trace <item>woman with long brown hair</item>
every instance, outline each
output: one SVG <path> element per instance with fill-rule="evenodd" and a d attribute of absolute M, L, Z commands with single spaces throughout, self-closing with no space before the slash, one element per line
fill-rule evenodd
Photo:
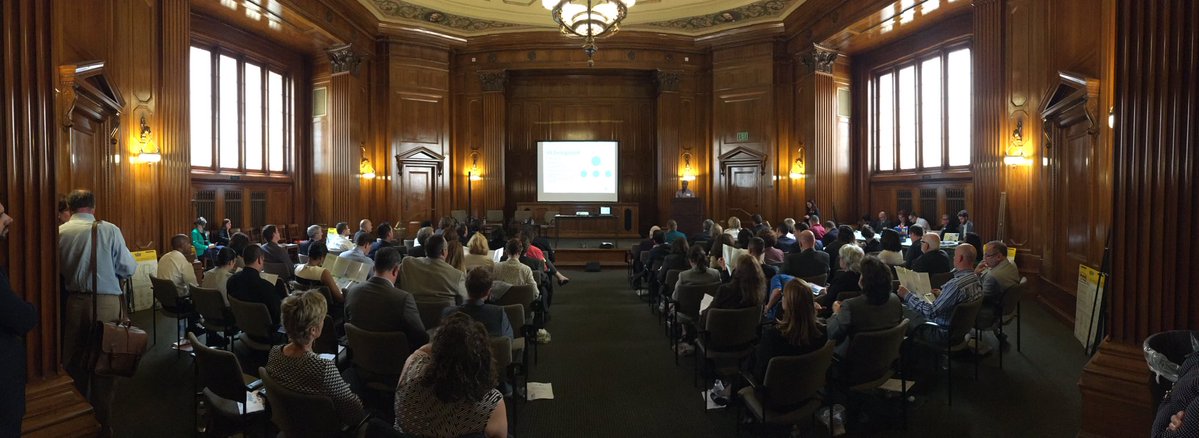
<path fill-rule="evenodd" d="M 782 294 L 782 312 L 773 325 L 764 330 L 753 360 L 752 371 L 756 380 L 760 382 L 764 377 L 768 363 L 773 357 L 800 355 L 814 351 L 824 346 L 827 339 L 824 328 L 817 322 L 815 305 L 812 291 L 807 282 L 799 279 L 793 279 L 784 286 Z"/>

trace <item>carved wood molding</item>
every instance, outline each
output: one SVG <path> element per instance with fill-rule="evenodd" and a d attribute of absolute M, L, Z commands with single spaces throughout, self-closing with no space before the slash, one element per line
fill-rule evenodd
<path fill-rule="evenodd" d="M 481 86 L 483 91 L 488 92 L 503 92 L 506 88 L 508 77 L 506 70 L 499 70 L 495 71 L 482 71 L 478 73 Z"/>
<path fill-rule="evenodd" d="M 341 46 L 337 46 L 326 50 L 330 60 L 333 74 L 344 73 L 357 74 L 358 68 L 361 62 L 366 58 L 352 48 L 352 44 L 346 44 Z"/>
<path fill-rule="evenodd" d="M 126 105 L 120 91 L 107 78 L 104 74 L 105 63 L 101 61 L 89 61 L 78 64 L 68 64 L 59 66 L 60 86 L 62 103 L 64 108 L 62 124 L 65 130 L 73 126 L 73 114 L 81 103 L 86 105 L 83 109 L 92 113 L 98 118 L 108 118 L 113 125 L 108 137 L 115 145 L 117 141 L 116 135 L 120 125 L 120 115 Z"/>
<path fill-rule="evenodd" d="M 681 72 L 665 71 L 659 70 L 655 72 L 655 82 L 659 93 L 664 92 L 676 92 L 680 90 L 681 77 Z"/>
<path fill-rule="evenodd" d="M 425 148 L 419 148 L 405 153 L 396 155 L 397 169 L 398 175 L 402 175 L 406 166 L 413 167 L 429 167 L 434 168 L 438 177 L 443 177 L 445 157 L 435 151 Z"/>
<path fill-rule="evenodd" d="M 833 72 L 833 66 L 839 54 L 839 53 L 832 49 L 824 47 L 818 44 L 812 44 L 812 48 L 800 56 L 800 61 L 807 67 L 809 72 L 827 74 L 831 75 Z"/>
<path fill-rule="evenodd" d="M 1082 120 L 1088 121 L 1089 125 L 1087 133 L 1095 136 L 1098 132 L 1097 120 L 1095 115 L 1098 99 L 1100 84 L 1099 80 L 1074 73 L 1063 71 L 1059 73 L 1059 80 L 1046 94 L 1047 98 L 1042 102 L 1040 110 L 1044 125 L 1045 137 L 1052 139 L 1052 130 L 1058 128 L 1072 125 Z"/>
<path fill-rule="evenodd" d="M 720 170 L 722 177 L 728 174 L 728 168 L 738 166 L 753 165 L 759 167 L 761 174 L 765 176 L 767 156 L 755 150 L 743 147 L 737 147 L 717 157 L 721 166 Z"/>

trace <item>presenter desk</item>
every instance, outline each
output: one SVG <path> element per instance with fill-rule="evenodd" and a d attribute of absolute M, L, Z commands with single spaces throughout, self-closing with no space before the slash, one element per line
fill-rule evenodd
<path fill-rule="evenodd" d="M 622 234 L 618 217 L 614 215 L 554 215 L 555 235 L 558 238 L 611 238 Z"/>

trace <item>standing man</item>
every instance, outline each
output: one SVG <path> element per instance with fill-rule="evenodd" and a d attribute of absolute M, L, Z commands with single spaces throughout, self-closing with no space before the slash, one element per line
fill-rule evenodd
<path fill-rule="evenodd" d="M 116 225 L 95 219 L 95 194 L 86 190 L 75 190 L 68 195 L 67 202 L 72 214 L 71 219 L 59 227 L 59 263 L 68 293 L 64 323 L 64 335 L 62 353 L 65 359 L 64 366 L 74 379 L 79 390 L 88 396 L 101 424 L 101 436 L 111 435 L 110 419 L 114 381 L 112 377 L 93 376 L 89 364 L 84 364 L 90 330 L 94 321 L 113 321 L 119 319 L 122 291 L 120 281 L 133 275 L 136 269 L 136 262 L 126 245 L 123 235 Z M 96 250 L 96 263 L 93 268 L 91 261 L 93 244 Z M 95 241 L 91 236 L 94 226 L 96 233 Z M 93 302 L 96 302 L 95 316 L 93 320 Z M 96 279 L 93 285 L 93 271 Z"/>
<path fill-rule="evenodd" d="M 17 296 L 12 289 L 5 270 L 0 270 L 0 436 L 20 436 L 22 421 L 25 410 L 26 356 L 24 337 L 26 333 L 38 324 L 38 317 L 35 307 Z M 13 220 L 6 212 L 4 205 L 0 203 L 0 240 L 6 240 L 8 232 Z"/>

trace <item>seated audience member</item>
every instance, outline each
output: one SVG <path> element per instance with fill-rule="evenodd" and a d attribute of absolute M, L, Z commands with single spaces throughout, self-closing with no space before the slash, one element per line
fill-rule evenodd
<path fill-rule="evenodd" d="M 709 267 L 709 257 L 703 247 L 699 245 L 695 245 L 689 249 L 688 258 L 690 268 L 679 273 L 678 285 L 698 285 L 715 284 L 721 282 L 721 277 L 719 271 Z"/>
<path fill-rule="evenodd" d="M 736 247 L 734 238 L 726 233 L 725 233 L 712 242 L 710 250 L 708 251 L 709 257 L 709 266 L 721 266 L 722 264 L 721 260 L 724 258 L 724 246 Z"/>
<path fill-rule="evenodd" d="M 814 200 L 809 199 L 809 200 L 805 202 L 805 218 L 809 218 L 812 216 L 819 216 L 821 213 Z"/>
<path fill-rule="evenodd" d="M 721 236 L 725 235 L 723 227 L 719 224 L 713 223 L 712 227 L 709 231 L 709 238 L 705 242 L 707 247 L 711 247 L 716 241 L 720 240 Z"/>
<path fill-rule="evenodd" d="M 456 313 L 446 318 L 430 343 L 414 351 L 405 364 L 395 392 L 395 429 L 412 436 L 455 437 L 481 434 L 487 438 L 502 438 L 508 436 L 507 415 L 502 393 L 496 388 L 498 381 L 490 348 L 489 337 L 484 326 L 465 314 Z"/>
<path fill-rule="evenodd" d="M 211 261 L 215 256 L 216 244 L 210 242 L 206 230 L 207 222 L 204 217 L 198 217 L 194 222 L 194 227 L 191 231 L 191 243 L 194 248 L 195 254 L 197 259 L 202 261 L 206 260 Z"/>
<path fill-rule="evenodd" d="M 560 287 L 566 284 L 571 280 L 557 270 L 548 256 L 546 255 L 548 251 L 543 250 L 540 246 L 532 244 L 537 239 L 527 232 L 522 232 L 517 234 L 517 236 L 525 247 L 525 253 L 524 257 L 530 259 L 538 261 L 543 265 L 544 272 L 551 278 L 555 280 Z M 547 289 L 552 293 L 553 289 L 552 285 Z M 548 246 L 548 241 L 544 243 Z"/>
<path fill-rule="evenodd" d="M 761 238 L 755 237 L 748 242 L 747 254 L 757 260 L 759 269 L 763 272 L 764 281 L 768 282 L 775 276 L 779 274 L 780 270 L 776 266 L 763 263 L 764 257 L 765 243 Z M 731 280 L 732 276 L 728 271 L 725 259 L 718 259 L 718 265 L 722 278 L 722 282 L 727 282 Z"/>
<path fill-rule="evenodd" d="M 390 224 L 386 222 L 382 222 L 379 226 L 375 228 L 377 231 L 377 238 L 371 245 L 367 257 L 373 260 L 378 251 L 383 248 L 389 247 L 393 245 L 392 241 L 394 237 L 394 232 Z"/>
<path fill-rule="evenodd" d="M 686 235 L 678 230 L 678 223 L 673 219 L 671 219 L 666 222 L 666 227 L 664 236 L 665 240 L 665 243 L 669 244 L 678 239 L 686 239 Z"/>
<path fill-rule="evenodd" d="M 159 261 L 156 276 L 161 279 L 171 281 L 177 289 L 177 296 L 182 297 L 189 296 L 188 285 L 198 285 L 193 266 L 189 258 L 193 253 L 191 242 L 186 235 L 179 234 L 172 237 L 171 241 L 172 251 L 163 255 Z"/>
<path fill-rule="evenodd" d="M 761 214 L 753 214 L 751 218 L 752 225 L 750 230 L 752 234 L 750 235 L 754 236 L 758 235 L 761 231 L 770 229 L 770 227 Z"/>
<path fill-rule="evenodd" d="M 367 255 L 370 251 L 371 241 L 371 237 L 367 234 L 359 234 L 355 243 L 355 247 L 340 253 L 338 257 L 360 262 L 366 264 L 372 264 L 375 262 Z"/>
<path fill-rule="evenodd" d="M 203 280 L 201 286 L 208 289 L 215 289 L 220 291 L 224 299 L 225 305 L 228 306 L 227 280 L 236 272 L 236 266 L 235 262 L 237 255 L 235 251 L 228 247 L 218 250 L 214 268 L 204 273 Z"/>
<path fill-rule="evenodd" d="M 845 245 L 856 245 L 856 239 L 854 231 L 849 225 L 842 225 L 838 227 L 838 238 L 831 245 L 825 246 L 824 250 L 828 256 L 830 276 L 834 276 L 840 268 L 837 258 L 841 247 Z"/>
<path fill-rule="evenodd" d="M 920 242 L 922 241 L 924 233 L 924 228 L 918 226 L 908 227 L 908 235 L 911 245 L 908 250 L 904 253 L 905 265 L 909 265 L 922 255 L 923 255 L 923 246 Z"/>
<path fill-rule="evenodd" d="M 469 240 L 467 246 L 467 253 L 464 257 L 464 268 L 467 272 L 476 267 L 484 267 L 490 270 L 494 265 L 487 240 L 482 233 L 475 232 Z"/>
<path fill-rule="evenodd" d="M 413 257 L 427 257 L 425 244 L 426 245 L 428 239 L 434 235 L 434 230 L 430 227 L 422 227 L 417 231 L 414 242 L 415 247 L 408 251 L 408 256 Z"/>
<path fill-rule="evenodd" d="M 694 234 L 687 239 L 692 242 L 706 242 L 712 239 L 712 227 L 715 226 L 715 222 L 710 219 L 705 219 L 702 224 L 702 229 L 699 233 Z"/>
<path fill-rule="evenodd" d="M 961 240 L 965 242 L 970 244 L 976 248 L 981 248 L 983 244 L 980 236 L 974 233 L 965 233 Z M 976 261 L 976 263 L 982 263 L 982 253 L 980 252 Z"/>
<path fill-rule="evenodd" d="M 373 231 L 372 223 L 369 219 L 363 218 L 365 219 L 361 219 L 358 225 L 358 229 L 353 236 L 353 240 L 356 241 L 358 235 L 362 234 L 371 235 Z"/>
<path fill-rule="evenodd" d="M 250 244 L 249 236 L 243 233 L 239 232 L 233 234 L 230 239 L 230 243 L 228 247 L 234 250 L 237 255 L 235 262 L 237 269 L 239 270 L 245 267 L 245 263 L 242 255 L 244 251 Z"/>
<path fill-rule="evenodd" d="M 504 252 L 507 258 L 493 265 L 493 280 L 507 283 L 513 286 L 538 286 L 538 282 L 530 267 L 520 261 L 525 249 L 519 239 L 512 238 L 505 245 Z"/>
<path fill-rule="evenodd" d="M 455 304 L 459 304 L 467 298 L 465 287 L 465 273 L 457 269 L 445 262 L 446 250 L 446 239 L 442 236 L 435 236 L 428 238 L 425 247 L 426 257 L 408 257 L 403 260 L 401 266 L 399 286 L 412 293 L 417 300 L 428 299 L 453 299 Z"/>
<path fill-rule="evenodd" d="M 658 244 L 653 238 L 655 232 L 660 231 L 660 226 L 655 225 L 650 228 L 646 238 L 639 243 L 638 248 L 639 252 L 645 252 L 650 250 Z"/>
<path fill-rule="evenodd" d="M 1007 259 L 1007 247 L 1003 242 L 996 240 L 987 243 L 984 247 L 982 263 L 978 264 L 974 272 L 980 276 L 979 281 L 982 285 L 982 292 L 985 303 L 979 313 L 985 312 L 988 317 L 1001 305 L 1003 294 L 1012 287 L 1018 285 L 1020 281 L 1020 274 L 1016 266 Z"/>
<path fill-rule="evenodd" d="M 944 240 L 945 233 L 959 233 L 959 225 L 957 217 L 947 213 L 942 215 L 941 220 L 941 228 L 938 234 Z"/>
<path fill-rule="evenodd" d="M 727 226 L 724 231 L 727 234 L 735 239 L 740 235 L 741 227 L 741 222 L 739 218 L 735 216 L 731 216 L 726 222 Z"/>
<path fill-rule="evenodd" d="M 765 230 L 757 236 L 762 239 L 765 245 L 763 252 L 763 263 L 774 265 L 782 264 L 784 255 L 783 251 L 777 248 L 777 236 L 772 230 Z"/>
<path fill-rule="evenodd" d="M 338 222 L 335 226 L 335 231 L 338 237 L 348 240 L 353 241 L 347 222 Z"/>
<path fill-rule="evenodd" d="M 316 245 L 325 246 L 325 234 L 319 225 L 314 224 L 307 227 L 306 232 L 307 240 L 301 242 L 298 248 L 299 254 L 308 255 L 311 246 Z"/>
<path fill-rule="evenodd" d="M 221 227 L 217 231 L 215 236 L 212 240 L 212 242 L 219 246 L 229 246 L 232 235 L 232 227 L 230 219 L 227 218 L 223 220 Z"/>
<path fill-rule="evenodd" d="M 923 325 L 927 321 L 931 321 L 944 327 L 948 327 L 953 311 L 959 304 L 971 302 L 982 297 L 982 287 L 974 270 L 975 249 L 970 244 L 962 244 L 955 250 L 953 278 L 940 288 L 932 291 L 935 298 L 931 303 L 900 286 L 897 293 L 905 305 L 904 315 L 910 320 L 909 335 L 928 342 L 943 343 L 948 335 L 947 330 Z M 929 233 L 925 237 L 936 235 Z"/>
<path fill-rule="evenodd" d="M 788 275 L 806 278 L 829 273 L 829 254 L 815 249 L 815 236 L 809 229 L 798 233 L 798 251 L 788 254 L 785 258 L 781 272 Z"/>
<path fill-rule="evenodd" d="M 447 243 L 445 260 L 448 264 L 465 273 L 466 272 L 464 264 L 465 249 L 460 239 L 460 234 L 456 225 L 447 230 L 443 235 L 446 239 Z"/>
<path fill-rule="evenodd" d="M 825 247 L 827 247 L 837 240 L 840 231 L 835 222 L 830 220 L 824 222 L 824 226 L 827 231 L 826 232 L 823 238 L 820 239 L 820 243 Z"/>
<path fill-rule="evenodd" d="M 1151 431 L 1152 438 L 1186 438 L 1199 436 L 1199 354 L 1188 354 L 1178 372 L 1178 378 L 1158 407 Z"/>
<path fill-rule="evenodd" d="M 811 215 L 808 220 L 809 229 L 815 235 L 817 240 L 823 239 L 827 231 L 823 225 L 821 224 L 819 216 L 815 215 Z"/>
<path fill-rule="evenodd" d="M 877 221 L 871 224 L 874 229 L 879 230 L 889 228 L 894 228 L 898 225 L 895 221 L 890 220 L 886 211 L 880 211 L 877 215 Z"/>
<path fill-rule="evenodd" d="M 469 299 L 460 306 L 447 308 L 443 314 L 443 318 L 453 313 L 458 312 L 466 314 L 476 321 L 482 323 L 491 337 L 514 337 L 512 326 L 503 307 L 486 303 L 490 296 L 493 281 L 489 270 L 485 268 L 476 268 L 467 272 L 466 285 Z"/>
<path fill-rule="evenodd" d="M 669 270 L 685 270 L 689 268 L 688 257 L 689 246 L 686 239 L 677 239 L 668 245 L 670 248 L 670 252 L 663 260 L 663 262 L 656 272 L 656 286 L 660 288 L 665 282 Z"/>
<path fill-rule="evenodd" d="M 751 358 L 750 368 L 756 381 L 760 383 L 764 379 L 767 366 L 772 358 L 782 356 L 791 356 L 802 355 L 819 349 L 824 346 L 827 340 L 824 331 L 817 321 L 815 304 L 813 300 L 813 294 L 806 282 L 793 279 L 785 284 L 781 299 L 783 311 L 775 321 L 764 329 L 755 353 Z"/>
<path fill-rule="evenodd" d="M 783 222 L 782 226 L 778 226 L 777 238 L 775 240 L 775 246 L 780 251 L 787 253 L 795 250 L 795 226 L 792 226 L 786 222 Z"/>
<path fill-rule="evenodd" d="M 308 262 L 295 268 L 294 273 L 294 281 L 304 289 L 314 289 L 322 287 L 326 288 L 333 300 L 329 307 L 335 309 L 337 303 L 343 303 L 345 298 L 340 288 L 337 284 L 331 272 L 322 266 L 327 255 L 327 248 L 322 245 L 313 245 L 310 249 Z M 336 311 L 333 315 L 340 317 L 341 313 Z"/>
<path fill-rule="evenodd" d="M 665 232 L 661 230 L 657 230 L 651 235 L 651 239 L 655 244 L 649 251 L 649 255 L 647 258 L 648 270 L 655 271 L 660 267 L 666 256 L 670 254 L 671 250 L 671 246 L 665 243 Z"/>
<path fill-rule="evenodd" d="M 266 305 L 271 316 L 272 323 L 278 327 L 279 321 L 281 300 L 286 293 L 286 289 L 280 290 L 279 284 L 272 284 L 261 277 L 260 273 L 263 266 L 263 253 L 262 248 L 256 245 L 250 245 L 245 248 L 242 255 L 246 265 L 242 270 L 231 276 L 227 282 L 227 287 L 230 296 L 239 300 L 252 303 L 261 303 Z"/>
<path fill-rule="evenodd" d="M 415 347 L 428 343 L 428 336 L 412 294 L 395 286 L 400 270 L 401 258 L 398 248 L 383 248 L 376 256 L 374 268 L 374 275 L 365 282 L 351 286 L 346 293 L 345 314 L 345 322 L 367 331 L 382 332 L 401 331 L 405 333 L 410 347 Z"/>
<path fill-rule="evenodd" d="M 898 266 L 904 265 L 904 256 L 899 233 L 890 227 L 882 230 L 880 242 L 882 250 L 877 256 L 880 260 L 889 265 Z"/>
<path fill-rule="evenodd" d="M 938 235 L 934 233 L 927 233 L 922 236 L 921 243 L 923 254 L 911 263 L 910 268 L 916 272 L 937 273 L 949 272 L 953 269 L 953 265 L 949 257 L 945 251 L 940 249 L 940 239 Z M 971 258 L 971 268 L 974 268 L 974 262 Z M 971 253 L 972 258 L 975 255 Z"/>
<path fill-rule="evenodd" d="M 915 224 L 910 221 L 915 217 L 910 216 L 906 210 L 901 209 L 897 211 L 896 227 L 901 229 L 905 227 L 909 227 L 915 225 Z M 927 230 L 929 228 L 923 228 Z"/>
<path fill-rule="evenodd" d="M 873 229 L 868 225 L 861 228 L 860 232 L 865 240 L 861 244 L 865 253 L 877 253 L 882 251 L 882 245 L 880 241 L 876 239 L 876 235 Z"/>
<path fill-rule="evenodd" d="M 844 342 L 851 334 L 893 328 L 903 320 L 903 307 L 897 295 L 891 293 L 892 283 L 891 268 L 876 257 L 866 256 L 859 264 L 860 277 L 858 282 L 863 294 L 846 300 L 834 301 L 832 305 L 832 316 L 827 319 L 828 338 L 838 342 L 837 353 L 844 356 L 849 344 Z"/>
<path fill-rule="evenodd" d="M 355 239 L 349 235 L 348 225 L 344 222 L 339 222 L 334 228 L 334 233 L 327 235 L 325 240 L 327 246 L 330 251 L 337 253 L 350 249 L 354 246 Z"/>
<path fill-rule="evenodd" d="M 718 289 L 709 309 L 715 308 L 720 309 L 738 309 L 750 307 L 761 307 L 766 290 L 767 281 L 763 273 L 759 259 L 752 255 L 743 255 L 737 259 L 730 281 L 721 285 Z M 707 311 L 706 309 L 701 316 L 701 327 L 703 327 Z"/>
<path fill-rule="evenodd" d="M 322 359 L 312 350 L 313 343 L 324 330 L 334 328 L 324 326 L 327 310 L 324 297 L 318 291 L 302 291 L 283 300 L 281 311 L 283 326 L 290 340 L 288 344 L 273 347 L 268 356 L 266 371 L 278 384 L 296 392 L 329 397 L 333 401 L 334 412 L 329 413 L 335 415 L 343 425 L 352 427 L 360 424 L 366 416 L 361 402 L 343 379 L 334 361 Z"/>
<path fill-rule="evenodd" d="M 861 248 L 855 245 L 844 245 L 839 251 L 839 258 L 840 270 L 836 276 L 831 279 L 827 288 L 818 301 L 821 306 L 830 311 L 834 302 L 843 300 L 839 295 L 844 292 L 858 292 L 862 290 L 859 285 L 860 275 L 860 263 L 865 256 Z M 822 316 L 827 316 L 829 312 L 822 312 Z"/>
<path fill-rule="evenodd" d="M 964 235 L 968 233 L 977 233 L 974 223 L 970 219 L 969 215 L 967 211 L 963 209 L 957 213 L 958 223 L 959 221 L 959 230 L 960 234 Z"/>
<path fill-rule="evenodd" d="M 908 213 L 908 221 L 911 225 L 915 225 L 920 226 L 927 231 L 932 229 L 928 221 L 922 217 L 920 217 L 915 211 Z"/>
<path fill-rule="evenodd" d="M 281 236 L 275 225 L 268 225 L 263 228 L 262 233 L 263 237 L 266 242 L 262 245 L 264 252 L 264 263 L 277 263 L 289 267 L 293 264 L 292 260 L 286 248 L 279 244 L 281 240 Z M 286 269 L 281 273 L 281 277 L 286 281 L 291 280 L 291 274 L 290 269 Z"/>
<path fill-rule="evenodd" d="M 502 250 L 508 239 L 503 227 L 497 227 L 491 231 L 488 241 L 488 246 L 491 251 Z"/>

